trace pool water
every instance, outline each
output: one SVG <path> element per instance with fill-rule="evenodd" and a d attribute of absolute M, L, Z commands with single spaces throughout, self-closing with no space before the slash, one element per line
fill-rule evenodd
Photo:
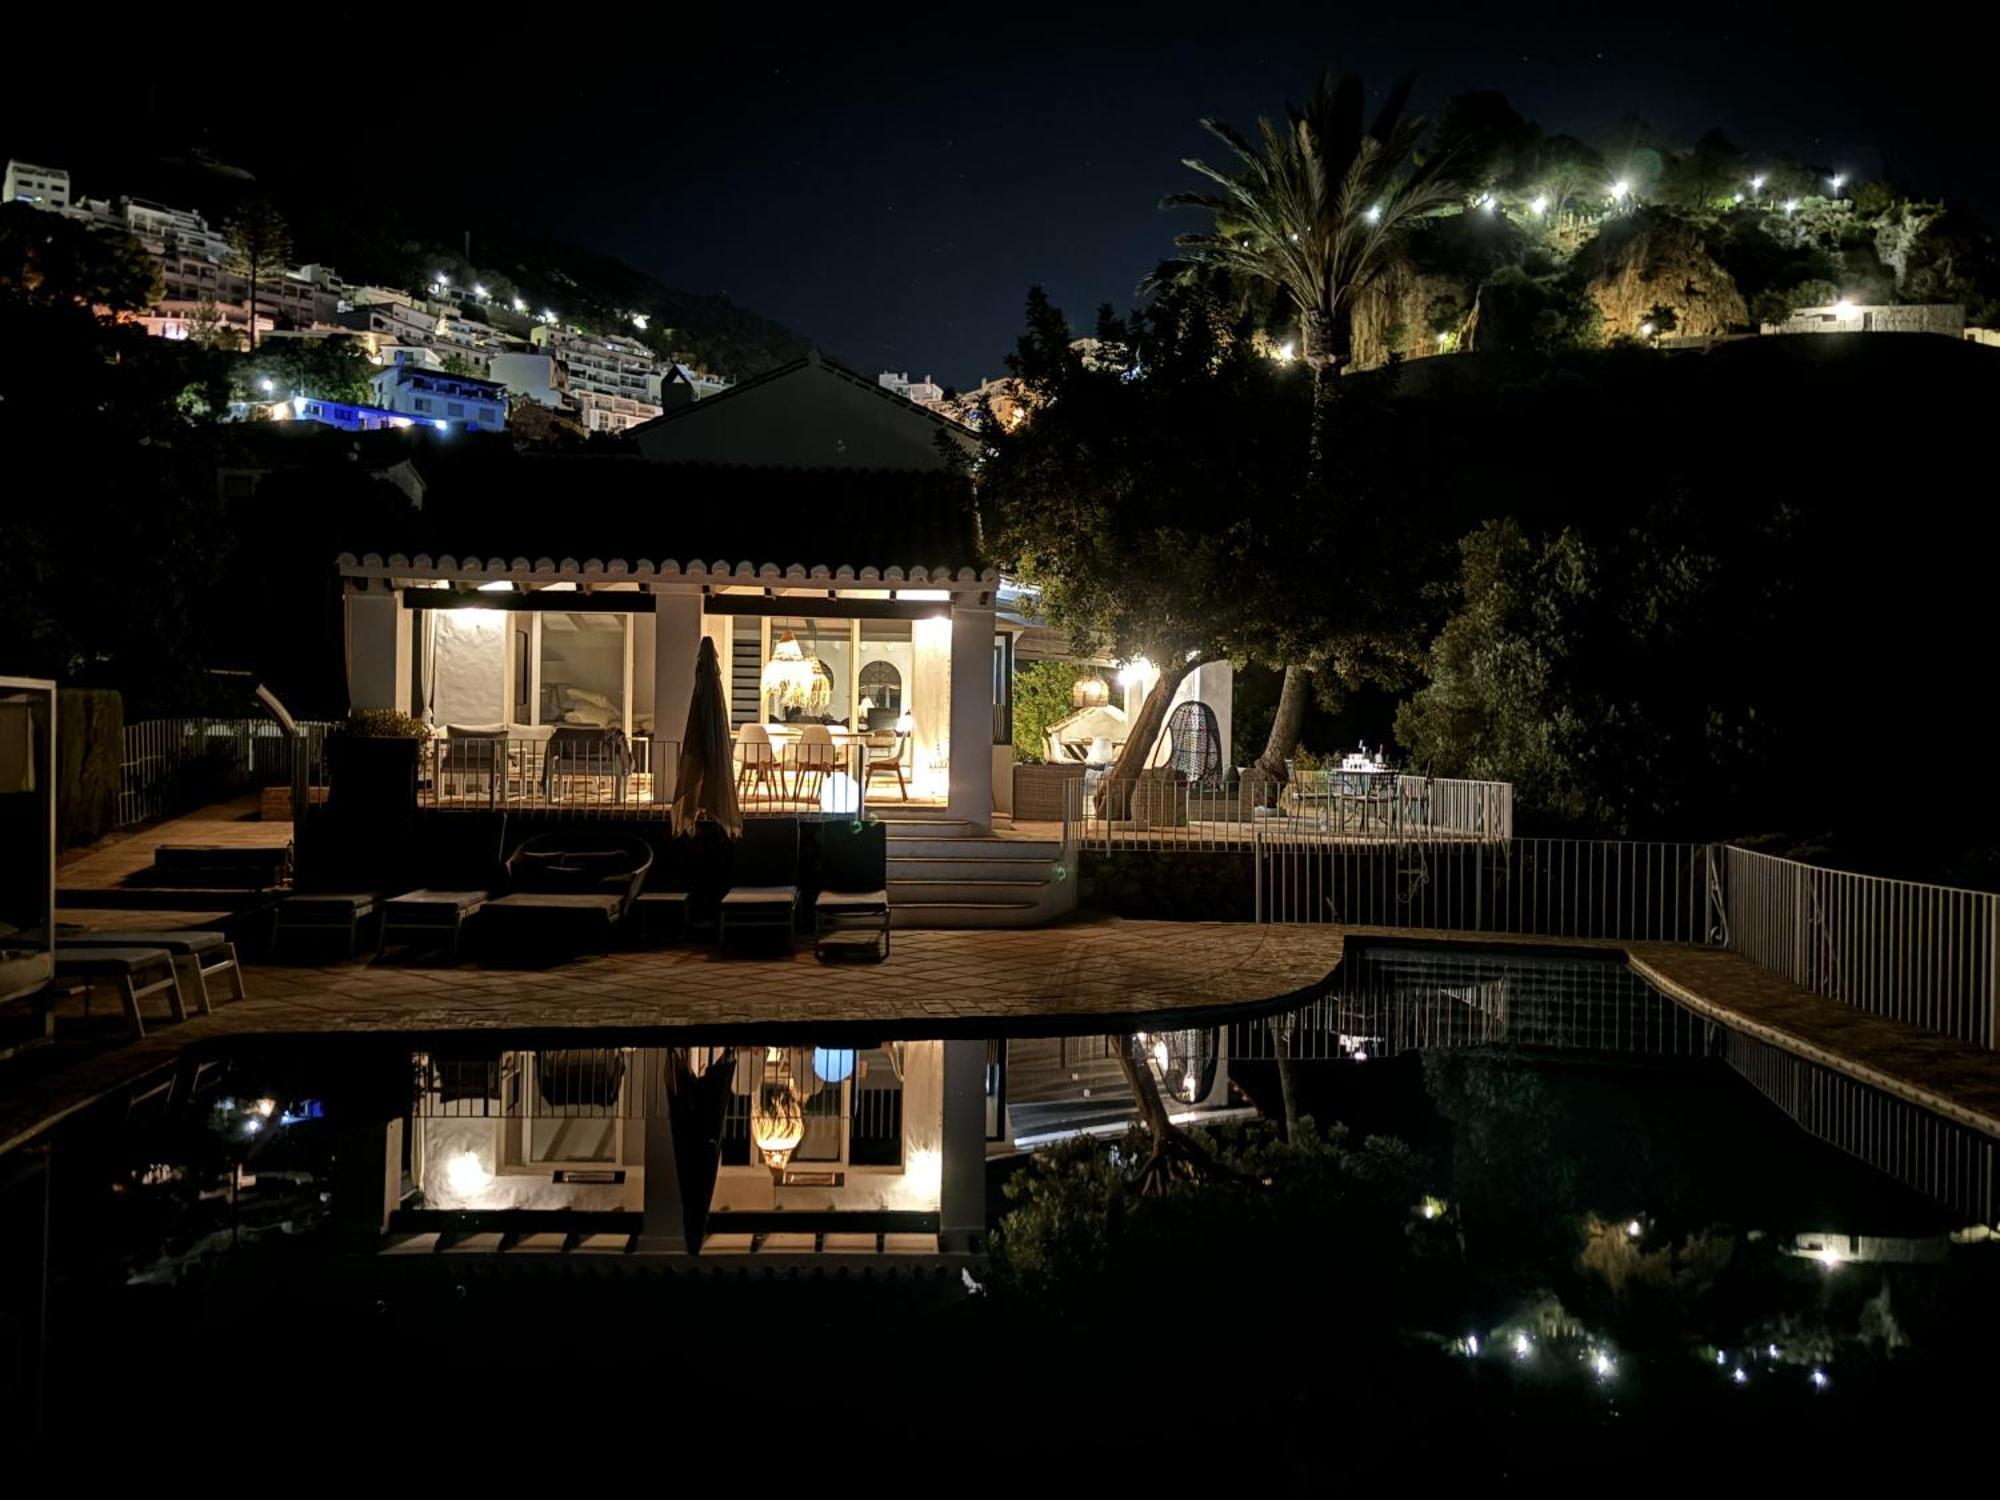
<path fill-rule="evenodd" d="M 1146 1037 L 1140 1055 L 1174 1056 L 1164 1093 L 1189 1122 L 1283 1118 L 1282 1051 L 1297 1113 L 1361 1141 L 1393 1136 L 1411 1180 L 1401 1199 L 1292 1227 L 1246 1214 L 1244 1236 L 1191 1222 L 1142 1243 L 1134 1274 L 1075 1299 L 1014 1293 L 1000 1268 L 940 1274 L 825 1268 L 753 1277 L 740 1258 L 698 1276 L 649 1268 L 644 1257 L 453 1253 L 398 1235 L 409 1255 L 352 1230 L 354 1196 L 384 1191 L 351 1150 L 353 1121 L 393 1117 L 403 1147 L 402 1224 L 486 1204 L 494 1241 L 533 1231 L 537 1211 L 615 1215 L 639 1200 L 633 1141 L 644 1125 L 628 1080 L 674 1038 L 589 1036 L 587 1049 L 401 1042 L 345 1053 L 294 1047 L 242 1048 L 209 1060 L 172 1095 L 125 1115 L 77 1120 L 5 1200 L 10 1210 L 43 1195 L 50 1249 L 43 1427 L 57 1437 L 96 1431 L 106 1373 L 169 1361 L 181 1386 L 212 1403 L 313 1442 L 398 1413 L 382 1440 L 481 1453 L 529 1418 L 561 1446 L 677 1439 L 810 1442 L 812 1452 L 853 1452 L 860 1433 L 894 1433 L 897 1450 L 986 1454 L 981 1471 L 1079 1475 L 1132 1454 L 1150 1471 L 1307 1491 L 1348 1479 L 1588 1477 L 1629 1488 L 1632 1464 L 1648 1476 L 1860 1474 L 1890 1453 L 1860 1435 L 1922 1427 L 1942 1450 L 1977 1435 L 1988 1347 L 2000 1329 L 2000 1246 L 1991 1239 L 1992 1144 L 1752 1051 L 1604 960 L 1382 946 L 1351 952 L 1336 990 L 1302 1010 Z M 807 1100 L 798 1203 L 867 1183 L 885 1214 L 923 1203 L 929 1040 L 805 1034 L 786 1065 L 828 1085 Z M 1094 1129 L 1104 1153 L 1133 1150 L 1116 1038 L 1042 1035 L 994 1043 L 987 1072 L 993 1224 L 1007 1238 L 1005 1180 L 1024 1170 L 1005 1138 Z M 721 1115 L 718 1215 L 765 1180 L 748 1146 L 750 1080 Z M 10 1262 L 6 1326 L 18 1333 L 30 1303 Z"/>

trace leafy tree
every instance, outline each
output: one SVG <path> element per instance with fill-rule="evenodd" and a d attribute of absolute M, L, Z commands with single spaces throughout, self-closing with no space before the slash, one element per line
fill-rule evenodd
<path fill-rule="evenodd" d="M 22 203 L 0 205 L 0 295 L 16 305 L 77 308 L 114 314 L 137 312 L 153 306 L 161 295 L 160 266 L 130 234 L 99 229 Z"/>
<path fill-rule="evenodd" d="M 353 341 L 343 338 L 319 339 L 287 338 L 265 344 L 255 356 L 243 362 L 238 387 L 246 397 L 262 392 L 262 381 L 268 379 L 276 393 L 303 395 L 329 401 L 365 403 L 370 399 L 373 368 Z"/>
<path fill-rule="evenodd" d="M 257 347 L 257 312 L 261 283 L 275 271 L 284 269 L 291 257 L 290 231 L 285 219 L 271 199 L 259 196 L 246 199 L 223 225 L 229 248 L 225 266 L 246 281 L 250 345 L 253 350 Z"/>
<path fill-rule="evenodd" d="M 1611 176 L 1601 156 L 1594 148 L 1571 136 L 1556 135 L 1540 142 L 1527 169 L 1527 192 L 1547 199 L 1545 216 L 1551 219 L 1602 193 Z"/>
<path fill-rule="evenodd" d="M 450 352 L 443 356 L 440 367 L 444 373 L 461 377 L 472 377 L 477 373 L 467 359 L 457 352 Z"/>
<path fill-rule="evenodd" d="M 1074 664 L 1056 661 L 1038 661 L 1018 664 L 1013 685 L 1013 742 L 1016 759 L 1037 764 L 1045 758 L 1045 736 L 1049 726 L 1072 712 L 1072 691 L 1078 671 Z"/>
<path fill-rule="evenodd" d="M 1601 341 L 1601 314 L 1577 279 L 1567 274 L 1533 278 L 1518 268 L 1505 268 L 1480 287 L 1471 330 L 1472 346 L 1481 351 L 1503 351 L 1548 356 L 1574 349 L 1592 347 Z"/>
<path fill-rule="evenodd" d="M 187 319 L 187 334 L 189 341 L 201 347 L 231 353 L 240 347 L 241 339 L 235 330 L 228 326 L 220 306 L 213 297 L 205 296 L 196 305 Z"/>
<path fill-rule="evenodd" d="M 1653 194 L 1659 201 L 1688 210 L 1702 210 L 1726 203 L 1735 192 L 1746 191 L 1750 171 L 1740 150 L 1720 130 L 1710 129 L 1687 151 L 1673 153 L 1667 158 Z"/>

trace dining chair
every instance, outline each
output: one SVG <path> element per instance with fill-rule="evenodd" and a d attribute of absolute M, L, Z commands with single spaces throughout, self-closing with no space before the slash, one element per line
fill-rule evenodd
<path fill-rule="evenodd" d="M 893 777 L 897 782 L 902 800 L 908 801 L 906 762 L 910 737 L 907 733 L 897 732 L 891 734 L 873 733 L 867 737 L 868 748 L 864 780 L 864 785 L 871 785 L 877 775 Z"/>
<path fill-rule="evenodd" d="M 783 790 L 778 760 L 767 729 L 761 724 L 752 723 L 741 726 L 737 731 L 736 742 L 738 753 L 737 789 L 739 797 L 753 797 L 759 786 L 766 787 L 773 801 L 783 799 Z"/>
<path fill-rule="evenodd" d="M 801 728 L 796 748 L 792 793 L 794 798 L 806 802 L 810 806 L 817 807 L 827 776 L 839 765 L 838 752 L 830 728 L 823 724 L 806 724 Z"/>

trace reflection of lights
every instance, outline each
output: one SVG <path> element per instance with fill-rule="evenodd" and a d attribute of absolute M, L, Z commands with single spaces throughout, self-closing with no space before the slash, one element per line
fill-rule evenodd
<path fill-rule="evenodd" d="M 1833 1270 L 1843 1262 L 1840 1254 L 1830 1246 L 1824 1246 L 1814 1254 L 1814 1258 L 1827 1270 Z"/>
<path fill-rule="evenodd" d="M 1468 1334 L 1464 1341 L 1466 1352 L 1470 1357 L 1477 1357 L 1480 1350 L 1480 1342 L 1476 1334 Z"/>
<path fill-rule="evenodd" d="M 1447 1206 L 1444 1200 L 1434 1195 L 1427 1195 L 1420 1202 L 1418 1211 L 1425 1220 L 1433 1220 L 1443 1217 L 1447 1210 Z"/>
<path fill-rule="evenodd" d="M 1816 1390 L 1824 1390 L 1830 1386 L 1830 1379 L 1824 1370 L 1816 1368 L 1810 1373 L 1810 1381 Z"/>
<path fill-rule="evenodd" d="M 1516 1358 L 1526 1360 L 1532 1352 L 1532 1339 L 1524 1332 L 1517 1332 L 1512 1343 Z"/>
<path fill-rule="evenodd" d="M 246 1135 L 255 1135 L 262 1130 L 264 1123 L 263 1119 L 255 1115 L 249 1115 L 243 1121 L 243 1130 Z"/>
<path fill-rule="evenodd" d="M 1643 1233 L 1643 1227 L 1640 1221 L 1632 1218 L 1626 1225 L 1626 1232 L 1629 1238 L 1635 1239 L 1640 1238 Z"/>
<path fill-rule="evenodd" d="M 1609 1379 L 1615 1372 L 1615 1363 L 1608 1354 L 1601 1350 L 1595 1352 L 1592 1357 L 1592 1367 L 1599 1379 Z"/>
<path fill-rule="evenodd" d="M 1780 1348 L 1774 1343 L 1767 1345 L 1767 1357 L 1772 1360 L 1777 1360 L 1780 1356 Z"/>
<path fill-rule="evenodd" d="M 1747 1373 L 1742 1367 L 1738 1366 L 1733 1370 L 1731 1378 L 1734 1383 L 1740 1385 L 1746 1384 L 1748 1379 Z"/>
<path fill-rule="evenodd" d="M 1719 1349 L 1716 1351 L 1715 1362 L 1718 1366 L 1724 1366 L 1727 1362 L 1726 1351 Z"/>
<path fill-rule="evenodd" d="M 491 1182 L 491 1174 L 475 1152 L 468 1150 L 455 1154 L 446 1162 L 445 1171 L 446 1185 L 452 1193 L 459 1196 L 472 1196 L 484 1190 Z"/>
<path fill-rule="evenodd" d="M 276 1111 L 276 1103 L 275 1099 L 268 1097 L 257 1099 L 251 1107 L 257 1115 L 267 1119 Z"/>

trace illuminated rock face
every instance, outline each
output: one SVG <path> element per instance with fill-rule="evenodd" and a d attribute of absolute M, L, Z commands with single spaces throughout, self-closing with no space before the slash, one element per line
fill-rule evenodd
<path fill-rule="evenodd" d="M 1586 292 L 1599 309 L 1606 338 L 1637 335 L 1656 307 L 1672 308 L 1675 319 L 1673 333 L 1681 337 L 1708 337 L 1749 326 L 1749 310 L 1731 275 L 1711 256 L 1699 226 L 1684 219 L 1644 211 L 1634 214 L 1628 224 L 1604 232 L 1577 253 L 1575 269 L 1583 278 Z"/>

